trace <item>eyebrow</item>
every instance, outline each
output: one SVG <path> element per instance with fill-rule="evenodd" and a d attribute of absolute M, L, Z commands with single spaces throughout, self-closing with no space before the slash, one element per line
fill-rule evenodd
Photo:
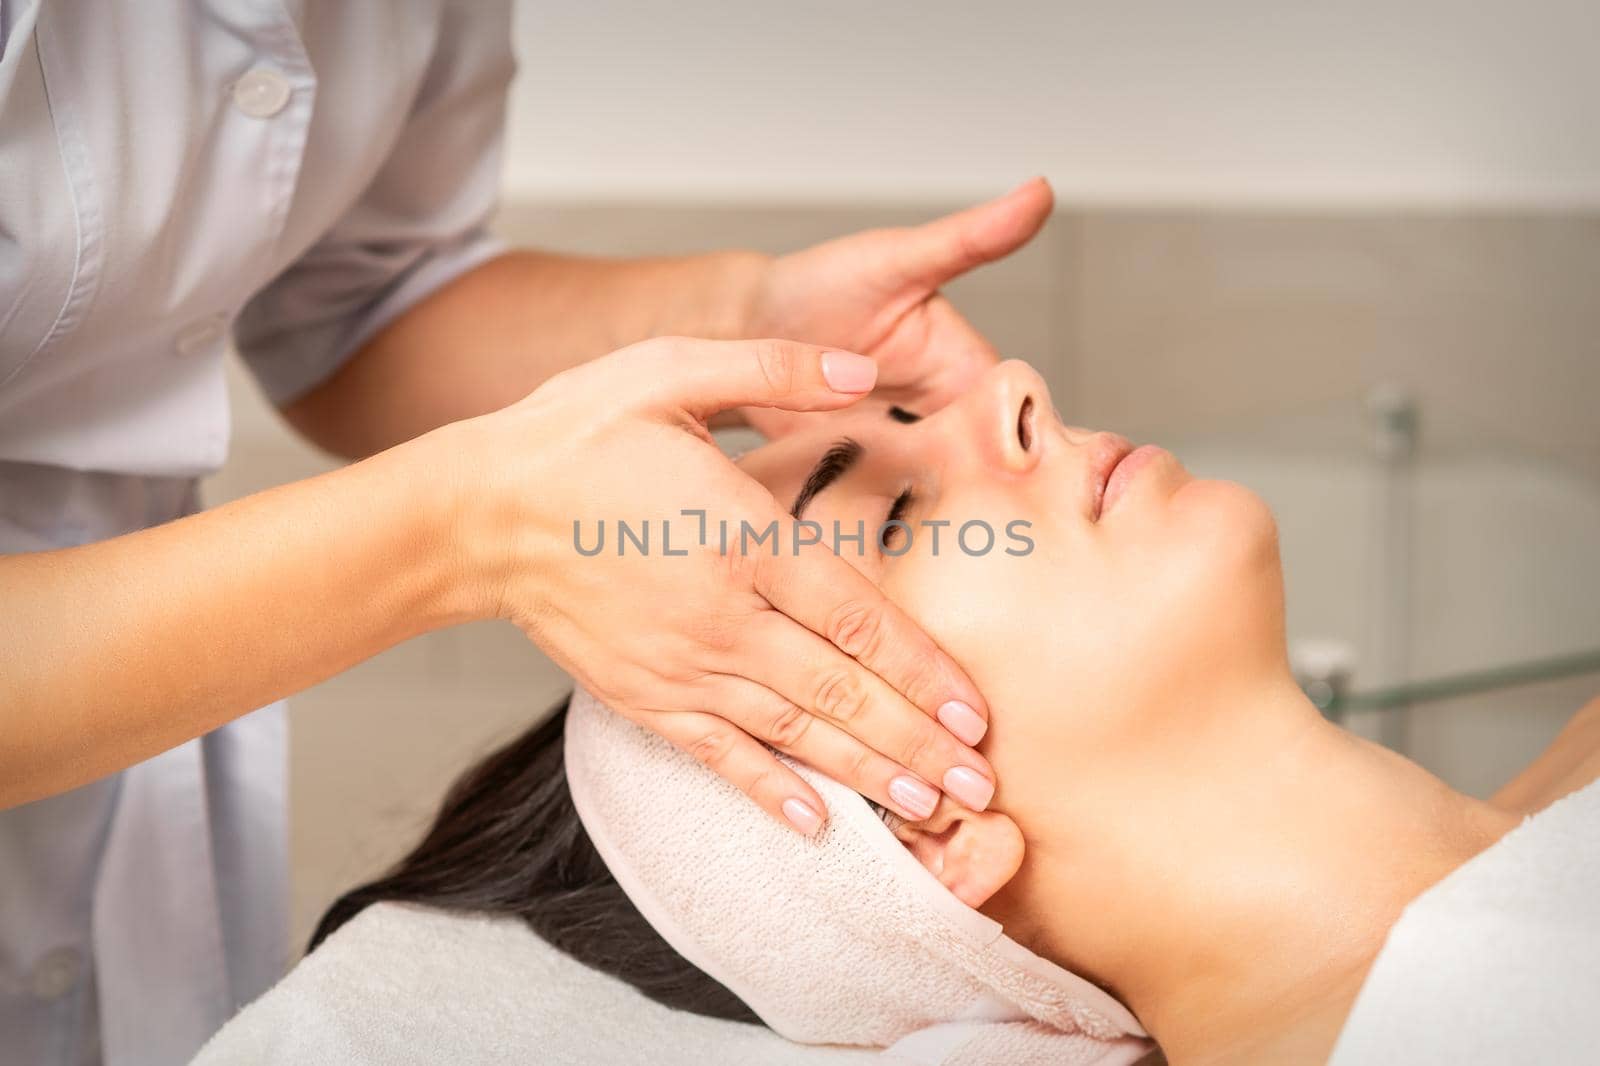
<path fill-rule="evenodd" d="M 863 451 L 862 446 L 852 438 L 843 438 L 829 447 L 809 473 L 797 495 L 791 508 L 791 516 L 798 520 L 812 500 L 846 473 L 859 459 Z"/>

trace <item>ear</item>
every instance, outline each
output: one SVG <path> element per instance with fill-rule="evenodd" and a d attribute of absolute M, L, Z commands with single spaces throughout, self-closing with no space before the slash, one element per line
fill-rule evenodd
<path fill-rule="evenodd" d="M 1009 817 L 993 810 L 979 813 L 957 805 L 942 796 L 932 817 L 915 823 L 891 818 L 891 828 L 897 838 L 948 889 L 971 908 L 978 909 L 1011 880 L 1020 867 L 1025 848 L 1021 832 Z"/>

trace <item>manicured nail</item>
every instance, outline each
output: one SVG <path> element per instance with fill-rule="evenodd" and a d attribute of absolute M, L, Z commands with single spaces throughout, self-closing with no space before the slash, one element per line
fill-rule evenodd
<path fill-rule="evenodd" d="M 937 714 L 939 721 L 955 736 L 969 746 L 979 743 L 987 731 L 987 723 L 967 704 L 961 701 L 952 700 L 942 705 Z"/>
<path fill-rule="evenodd" d="M 917 820 L 926 819 L 932 815 L 938 803 L 938 794 L 932 787 L 918 779 L 908 776 L 898 776 L 889 783 L 888 791 L 891 799 L 902 808 L 905 813 Z"/>
<path fill-rule="evenodd" d="M 787 820 L 805 836 L 812 836 L 821 828 L 822 820 L 817 811 L 810 805 L 802 800 L 791 798 L 782 803 L 781 808 Z"/>
<path fill-rule="evenodd" d="M 944 776 L 943 781 L 946 793 L 972 810 L 981 812 L 986 810 L 994 792 L 994 784 L 974 769 L 962 766 L 951 768 Z"/>
<path fill-rule="evenodd" d="M 840 393 L 865 393 L 871 391 L 876 382 L 877 370 L 875 362 L 870 358 L 850 352 L 830 351 L 821 356 L 822 373 L 830 388 Z"/>

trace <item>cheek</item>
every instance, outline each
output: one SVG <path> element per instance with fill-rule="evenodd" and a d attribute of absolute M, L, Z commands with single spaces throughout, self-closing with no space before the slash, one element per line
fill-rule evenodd
<path fill-rule="evenodd" d="M 938 531 L 918 527 L 912 550 L 886 566 L 882 582 L 886 592 L 970 671 L 986 657 L 995 642 L 1007 640 L 1024 624 L 1033 599 L 1024 595 L 1030 580 L 1041 570 L 1038 529 L 1019 528 L 1008 534 L 1006 519 L 987 516 L 961 534 L 961 523 L 974 521 L 972 508 L 963 510 L 961 518 L 950 517 L 951 525 Z M 1034 538 L 1032 548 L 1022 537 Z"/>
<path fill-rule="evenodd" d="M 1125 628 L 1116 618 L 1129 604 L 1087 527 L 1055 522 L 1034 513 L 1031 527 L 1007 529 L 1007 520 L 988 519 L 997 534 L 991 551 L 969 555 L 952 536 L 954 525 L 941 536 L 937 554 L 924 542 L 885 571 L 884 590 L 966 669 L 993 707 L 1018 708 L 1040 706 L 1043 694 L 1062 695 L 1062 682 L 1069 678 L 1076 692 L 1105 691 L 1111 652 L 1126 646 Z M 975 550 L 985 539 L 974 534 L 967 543 Z"/>
<path fill-rule="evenodd" d="M 921 530 L 912 550 L 885 570 L 884 589 L 970 673 L 992 705 L 1023 713 L 1032 708 L 1071 712 L 1079 729 L 1104 716 L 1170 700 L 1184 686 L 1221 683 L 1226 671 L 1283 663 L 1282 587 L 1272 515 L 1255 495 L 1228 483 L 1195 481 L 1136 529 L 1122 529 L 1115 538 L 1075 520 L 1032 513 L 1032 552 L 1022 556 L 1008 555 L 1004 519 L 988 518 L 997 531 L 996 548 L 981 556 L 966 555 L 946 529 L 935 554 Z"/>

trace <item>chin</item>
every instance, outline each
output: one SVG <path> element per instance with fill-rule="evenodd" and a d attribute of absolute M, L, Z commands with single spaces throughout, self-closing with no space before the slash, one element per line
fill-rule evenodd
<path fill-rule="evenodd" d="M 1206 657 L 1215 662 L 1232 662 L 1231 670 L 1251 673 L 1286 662 L 1284 592 L 1276 522 L 1270 509 L 1258 495 L 1238 484 L 1222 481 L 1196 481 L 1185 487 L 1173 501 L 1182 511 L 1183 534 L 1194 570 L 1183 595 L 1184 610 L 1206 620 Z"/>
<path fill-rule="evenodd" d="M 1268 567 L 1276 571 L 1280 566 L 1277 523 L 1271 510 L 1257 494 L 1237 483 L 1217 480 L 1196 480 L 1184 486 L 1173 499 L 1188 533 L 1196 538 L 1196 545 L 1216 562 L 1251 568 Z"/>

